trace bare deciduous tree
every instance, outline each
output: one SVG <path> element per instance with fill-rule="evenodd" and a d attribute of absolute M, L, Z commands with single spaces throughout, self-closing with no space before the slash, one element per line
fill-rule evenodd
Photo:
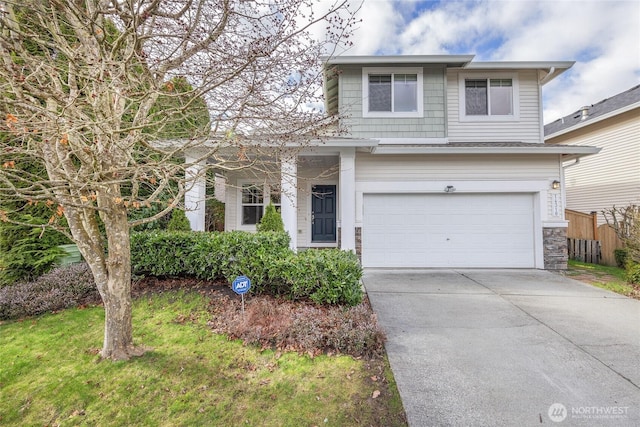
<path fill-rule="evenodd" d="M 627 205 L 629 206 L 619 207 L 613 206 L 612 208 L 603 210 L 602 212 L 608 225 L 613 228 L 616 234 L 624 244 L 632 260 L 636 262 L 640 263 L 640 206 L 634 205 Z"/>
<path fill-rule="evenodd" d="M 106 321 L 102 357 L 112 359 L 127 359 L 144 351 L 135 346 L 132 339 L 129 228 L 164 215 L 179 204 L 190 186 L 187 171 L 205 173 L 205 168 L 188 168 L 207 160 L 218 168 L 257 167 L 256 158 L 245 153 L 266 145 L 271 153 L 294 142 L 299 145 L 334 128 L 333 121 L 306 107 L 319 102 L 319 57 L 344 41 L 354 20 L 340 1 L 318 13 L 310 1 L 292 0 L 247 1 L 233 0 L 0 0 L 0 91 L 3 97 L 0 106 L 0 198 L 31 204 L 45 203 L 54 211 L 49 224 L 69 233 L 90 267 L 104 303 Z M 319 41 L 311 37 L 308 30 L 316 24 L 326 27 L 326 38 Z M 0 220 L 12 221 L 12 212 L 0 211 Z M 147 218 L 139 213 L 159 205 Z M 186 162 L 183 153 L 191 153 Z"/>

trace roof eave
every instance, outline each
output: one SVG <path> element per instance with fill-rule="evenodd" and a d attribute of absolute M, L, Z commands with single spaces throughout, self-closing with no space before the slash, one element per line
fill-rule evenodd
<path fill-rule="evenodd" d="M 574 156 L 574 158 L 596 154 L 601 150 L 599 147 L 581 146 L 557 146 L 525 147 L 479 147 L 475 146 L 465 147 L 451 147 L 444 145 L 440 147 L 430 146 L 426 147 L 414 146 L 394 146 L 378 145 L 372 149 L 372 154 L 555 154 L 565 156 Z"/>
<path fill-rule="evenodd" d="M 554 68 L 557 70 L 566 70 L 572 67 L 575 63 L 575 61 L 480 61 L 471 63 L 465 68 L 472 69 L 549 69 Z"/>
<path fill-rule="evenodd" d="M 324 56 L 320 58 L 325 64 L 332 65 L 373 65 L 396 64 L 444 64 L 451 67 L 467 67 L 476 55 L 399 55 L 379 56 L 369 55 L 367 56 Z"/>
<path fill-rule="evenodd" d="M 552 134 L 547 135 L 544 137 L 545 141 L 552 139 L 588 126 L 627 112 L 640 107 L 640 101 L 635 103 L 631 104 L 594 118 L 590 119 L 589 118 L 574 125 L 558 131 Z"/>
<path fill-rule="evenodd" d="M 379 140 L 375 139 L 359 138 L 330 138 L 325 140 L 312 140 L 307 143 L 308 148 L 309 147 L 355 148 L 371 148 L 375 147 L 379 144 Z M 300 145 L 293 142 L 287 144 L 288 147 L 300 147 Z"/>

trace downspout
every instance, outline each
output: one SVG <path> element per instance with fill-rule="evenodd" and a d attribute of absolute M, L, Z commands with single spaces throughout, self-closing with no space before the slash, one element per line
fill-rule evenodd
<path fill-rule="evenodd" d="M 548 82 L 552 78 L 555 73 L 555 67 L 551 67 L 546 75 L 539 81 L 540 85 L 541 86 L 542 86 Z"/>
<path fill-rule="evenodd" d="M 565 170 L 571 167 L 578 165 L 580 162 L 580 158 L 576 158 L 574 162 L 570 164 L 561 166 L 561 178 L 560 182 L 562 183 L 561 188 L 561 195 L 562 205 L 565 210 L 566 208 L 566 187 L 565 174 Z M 565 219 L 564 210 L 563 210 L 562 214 L 562 218 Z"/>
<path fill-rule="evenodd" d="M 580 163 L 580 158 L 576 158 L 574 162 L 574 163 L 564 166 L 563 164 L 562 169 L 564 170 L 568 168 L 572 167 Z"/>

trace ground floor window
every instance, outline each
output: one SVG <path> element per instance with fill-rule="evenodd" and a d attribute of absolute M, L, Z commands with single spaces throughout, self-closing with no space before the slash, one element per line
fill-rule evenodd
<path fill-rule="evenodd" d="M 263 190 L 260 186 L 253 184 L 242 184 L 242 224 L 245 225 L 257 224 L 260 220 L 263 214 L 264 195 Z"/>
<path fill-rule="evenodd" d="M 254 225 L 259 223 L 264 213 L 264 209 L 269 203 L 273 203 L 280 212 L 281 198 L 279 186 L 275 185 L 251 183 L 244 183 L 241 187 L 241 203 L 242 225 Z"/>

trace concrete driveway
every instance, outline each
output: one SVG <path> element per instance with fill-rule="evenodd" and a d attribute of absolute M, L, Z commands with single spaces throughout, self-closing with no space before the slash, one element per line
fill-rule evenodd
<path fill-rule="evenodd" d="M 546 425 L 640 426 L 640 302 L 545 271 L 528 270 L 376 270 L 366 269 L 363 280 L 373 308 L 388 336 L 386 348 L 410 426 L 523 426 Z"/>

